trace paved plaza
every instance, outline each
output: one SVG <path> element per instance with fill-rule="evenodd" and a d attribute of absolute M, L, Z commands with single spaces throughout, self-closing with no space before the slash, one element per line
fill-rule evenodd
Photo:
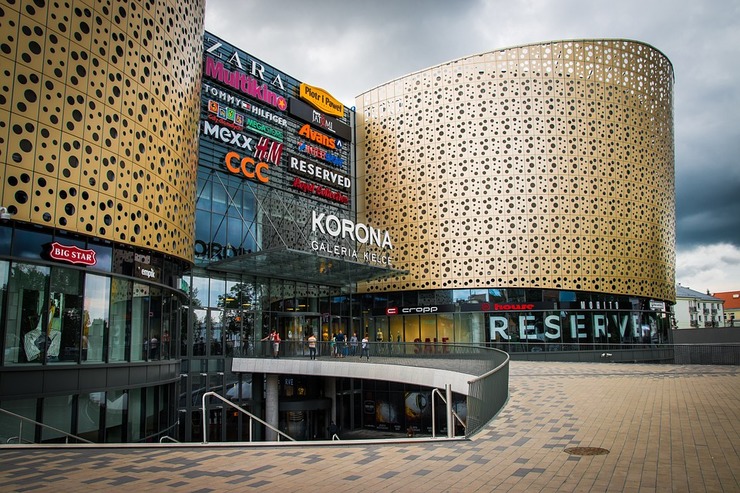
<path fill-rule="evenodd" d="M 601 492 L 740 492 L 740 367 L 730 366 L 694 366 L 511 362 L 510 399 L 503 411 L 471 440 L 403 441 L 392 443 L 345 443 L 341 445 L 221 446 L 198 447 L 36 448 L 0 447 L 0 491 L 67 492 L 153 491 L 174 492 L 406 492 Z"/>

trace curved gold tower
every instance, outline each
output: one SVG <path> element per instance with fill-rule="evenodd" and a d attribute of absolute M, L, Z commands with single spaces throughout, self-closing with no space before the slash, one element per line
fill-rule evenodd
<path fill-rule="evenodd" d="M 194 234 L 194 198 L 203 24 L 204 0 L 72 1 L 40 1 L 4 2 L 0 8 L 0 172 L 0 204 L 10 211 L 16 220 L 48 226 L 135 246 L 144 247 L 192 261 Z"/>
<path fill-rule="evenodd" d="M 672 98 L 673 66 L 663 54 L 645 43 L 623 40 L 575 40 L 528 45 L 471 56 L 405 76 L 364 93 L 357 98 L 359 204 L 362 219 L 390 232 L 397 244 L 394 266 L 410 272 L 398 280 L 374 282 L 360 288 L 365 291 L 382 291 L 493 287 L 555 289 L 636 295 L 667 300 L 674 299 L 674 163 Z"/>

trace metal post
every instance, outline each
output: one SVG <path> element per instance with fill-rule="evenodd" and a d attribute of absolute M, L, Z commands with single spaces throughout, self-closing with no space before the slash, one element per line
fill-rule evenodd
<path fill-rule="evenodd" d="M 439 391 L 436 389 L 437 388 L 433 389 L 431 393 L 432 403 L 432 438 L 436 438 L 436 419 L 435 406 L 436 408 L 435 401 L 435 394 Z"/>
<path fill-rule="evenodd" d="M 452 409 L 452 395 L 451 384 L 445 384 L 446 405 L 447 427 L 447 434 L 448 438 L 454 438 L 454 425 Z"/>
<path fill-rule="evenodd" d="M 208 393 L 206 391 L 202 397 L 202 413 L 203 435 L 203 444 L 208 444 L 207 429 L 207 418 L 206 401 L 206 397 Z"/>

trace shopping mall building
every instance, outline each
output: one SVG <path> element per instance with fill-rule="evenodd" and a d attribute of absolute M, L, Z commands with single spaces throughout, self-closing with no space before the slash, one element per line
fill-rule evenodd
<path fill-rule="evenodd" d="M 400 78 L 361 94 L 350 108 L 324 89 L 293 78 L 239 47 L 203 31 L 204 2 L 164 0 L 123 4 L 19 2 L 0 5 L 0 275 L 0 408 L 94 441 L 131 442 L 158 440 L 165 434 L 183 441 L 201 441 L 200 397 L 211 390 L 263 414 L 263 378 L 232 371 L 233 359 L 259 356 L 270 329 L 279 331 L 285 357 L 304 357 L 306 336 L 355 332 L 414 352 L 425 344 L 488 345 L 527 357 L 595 358 L 606 348 L 652 347 L 670 341 L 670 306 L 674 301 L 674 174 L 671 63 L 662 53 L 644 43 L 622 40 L 556 41 L 498 50 L 456 60 Z M 429 390 L 388 382 L 339 378 L 329 389 L 350 399 L 339 411 L 321 376 L 280 377 L 279 396 L 292 404 L 278 417 L 306 438 L 321 435 L 330 416 L 347 429 L 405 430 L 409 422 L 387 422 L 358 404 L 372 399 L 403 402 L 403 396 Z M 209 411 L 210 441 L 245 439 L 244 422 L 214 403 Z M 29 426 L 22 434 L 26 441 L 56 441 L 62 436 L 47 428 Z M 16 421 L 2 415 L 0 433 L 4 439 L 18 434 Z"/>

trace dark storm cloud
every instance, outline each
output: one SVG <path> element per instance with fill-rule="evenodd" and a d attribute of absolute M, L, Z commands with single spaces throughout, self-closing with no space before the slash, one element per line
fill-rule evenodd
<path fill-rule="evenodd" d="M 336 0 L 310 2 L 285 0 L 271 2 L 208 0 L 206 10 L 206 29 L 297 78 L 326 89 L 351 107 L 355 96 L 395 78 L 461 57 L 522 44 L 554 40 L 588 38 L 621 38 L 645 42 L 663 52 L 673 63 L 675 75 L 674 100 L 676 168 L 677 251 L 692 250 L 694 246 L 721 243 L 740 247 L 740 89 L 740 2 L 733 0 L 702 2 L 694 0 L 623 0 L 619 2 L 594 0 L 458 1 L 427 1 L 379 0 L 368 3 Z"/>

